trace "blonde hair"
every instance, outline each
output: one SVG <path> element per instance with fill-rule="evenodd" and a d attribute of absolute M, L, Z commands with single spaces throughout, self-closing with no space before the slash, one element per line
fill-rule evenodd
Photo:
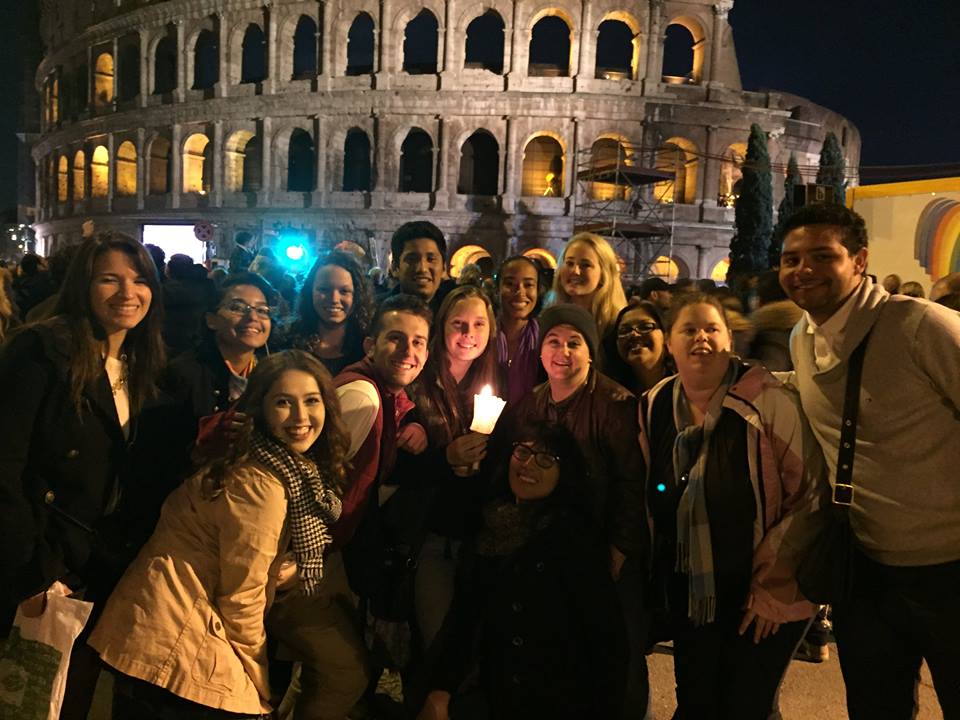
<path fill-rule="evenodd" d="M 576 244 L 583 244 L 591 248 L 598 257 L 601 275 L 600 283 L 593 297 L 590 311 L 595 320 L 601 340 L 614 324 L 621 309 L 627 305 L 627 301 L 620 278 L 620 273 L 616 254 L 607 240 L 600 236 L 592 233 L 578 233 L 569 240 L 558 261 L 558 269 L 554 276 L 553 286 L 547 301 L 547 305 L 573 302 L 562 286 L 560 276 L 567 252 Z"/>

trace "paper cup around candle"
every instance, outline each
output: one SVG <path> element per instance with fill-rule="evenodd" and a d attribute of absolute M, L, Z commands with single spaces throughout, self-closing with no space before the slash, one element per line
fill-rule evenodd
<path fill-rule="evenodd" d="M 506 403 L 503 399 L 493 395 L 491 387 L 488 385 L 481 389 L 480 393 L 474 395 L 474 414 L 470 430 L 487 435 L 492 433 L 496 423 L 500 416 Z"/>

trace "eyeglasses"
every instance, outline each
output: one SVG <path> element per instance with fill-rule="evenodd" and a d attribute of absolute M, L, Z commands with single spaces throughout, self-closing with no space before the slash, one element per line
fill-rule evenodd
<path fill-rule="evenodd" d="M 519 462 L 524 463 L 532 456 L 533 456 L 537 465 L 544 469 L 550 469 L 558 463 L 560 458 L 547 452 L 539 451 L 535 451 L 528 446 L 518 442 L 513 444 L 513 455 Z"/>
<path fill-rule="evenodd" d="M 270 306 L 264 305 L 253 306 L 239 299 L 234 299 L 221 306 L 221 308 L 232 314 L 240 316 L 245 316 L 252 310 L 260 319 L 270 319 L 274 311 Z"/>
<path fill-rule="evenodd" d="M 634 334 L 647 335 L 655 330 L 659 329 L 659 325 L 654 322 L 642 322 L 635 325 L 629 325 L 623 324 L 618 327 L 617 332 L 617 337 L 627 337 Z"/>

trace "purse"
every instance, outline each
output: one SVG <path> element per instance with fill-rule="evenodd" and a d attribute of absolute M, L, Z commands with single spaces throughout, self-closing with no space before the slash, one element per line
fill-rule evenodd
<path fill-rule="evenodd" d="M 849 522 L 849 508 L 854 497 L 853 470 L 863 362 L 871 330 L 865 336 L 849 358 L 837 466 L 837 474 L 830 505 L 822 511 L 827 513 L 827 524 L 798 565 L 797 580 L 800 590 L 807 599 L 818 604 L 830 604 L 850 598 L 852 588 L 855 539 Z"/>

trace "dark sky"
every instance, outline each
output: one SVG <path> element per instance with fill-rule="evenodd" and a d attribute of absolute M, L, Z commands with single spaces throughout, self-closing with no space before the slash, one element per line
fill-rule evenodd
<path fill-rule="evenodd" d="M 776 89 L 796 93 L 843 114 L 861 129 L 864 166 L 960 163 L 960 0 L 738 0 L 729 18 L 734 29 L 743 83 L 747 89 Z M 0 0 L 0 25 L 6 36 L 0 38 L 0 97 L 5 98 L 0 114 L 0 212 L 15 204 L 15 165 L 18 83 L 22 75 L 23 33 L 12 32 L 23 18 L 22 5 L 35 0 Z"/>

